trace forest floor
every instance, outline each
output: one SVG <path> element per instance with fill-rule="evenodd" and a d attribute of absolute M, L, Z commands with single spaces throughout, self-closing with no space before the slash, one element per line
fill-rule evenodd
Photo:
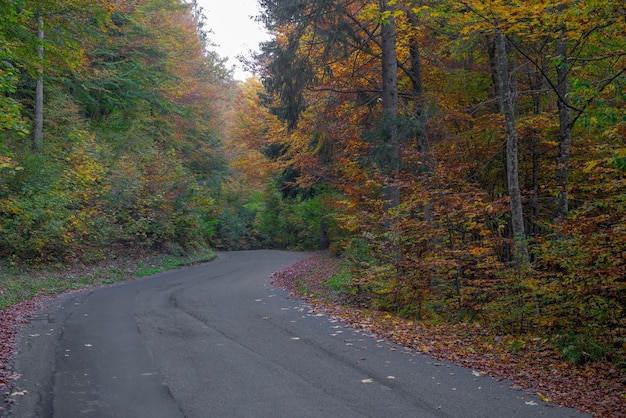
<path fill-rule="evenodd" d="M 325 253 L 318 253 L 274 274 L 271 279 L 273 285 L 284 289 L 294 296 L 305 299 L 317 312 L 342 321 L 354 328 L 364 330 L 379 338 L 384 338 L 439 360 L 446 360 L 461 366 L 473 369 L 484 375 L 511 382 L 511 388 L 536 394 L 545 402 L 572 408 L 601 417 L 626 417 L 626 370 L 617 368 L 610 362 L 596 362 L 575 367 L 564 360 L 560 352 L 551 346 L 545 338 L 522 337 L 492 335 L 494 331 L 477 323 L 433 324 L 414 321 L 354 304 L 347 298 L 331 291 L 324 284 L 339 268 L 339 261 Z"/>

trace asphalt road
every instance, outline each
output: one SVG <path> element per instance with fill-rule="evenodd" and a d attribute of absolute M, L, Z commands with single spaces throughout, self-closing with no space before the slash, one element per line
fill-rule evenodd
<path fill-rule="evenodd" d="M 161 274 L 116 286 L 64 296 L 40 313 L 20 336 L 20 352 L 15 361 L 16 372 L 23 374 L 18 383 L 17 405 L 12 409 L 11 416 L 76 418 L 84 416 L 125 418 L 224 417 L 525 417 L 559 417 L 582 416 L 573 411 L 544 403 L 538 398 L 510 388 L 512 383 L 481 376 L 477 372 L 432 359 L 346 327 L 341 323 L 313 313 L 300 301 L 269 285 L 268 278 L 272 272 L 301 258 L 303 254 L 274 251 L 221 253 L 216 261 L 202 265 Z"/>

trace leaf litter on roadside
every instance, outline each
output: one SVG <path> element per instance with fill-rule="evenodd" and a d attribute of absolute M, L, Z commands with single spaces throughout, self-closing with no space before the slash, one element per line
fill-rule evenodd
<path fill-rule="evenodd" d="M 626 373 L 607 362 L 590 363 L 580 366 L 573 366 L 564 360 L 557 351 L 538 338 L 527 337 L 529 343 L 519 347 L 514 336 L 496 336 L 489 330 L 477 323 L 434 324 L 414 321 L 384 312 L 352 305 L 343 300 L 339 304 L 323 284 L 339 270 L 339 260 L 321 251 L 273 274 L 270 278 L 272 284 L 306 300 L 314 310 L 341 321 L 353 328 L 369 333 L 377 338 L 384 338 L 438 360 L 446 360 L 472 370 L 474 376 L 491 376 L 501 381 L 508 380 L 514 382 L 512 388 L 535 394 L 543 401 L 589 413 L 599 417 L 626 417 Z"/>
<path fill-rule="evenodd" d="M 15 344 L 18 331 L 20 327 L 28 322 L 33 313 L 41 308 L 41 301 L 48 298 L 46 295 L 41 297 L 32 299 L 14 305 L 1 311 L 0 316 L 0 392 L 2 396 L 4 406 L 0 406 L 0 412 L 10 404 L 14 402 L 16 396 L 23 396 L 27 393 L 24 391 L 11 391 L 13 383 L 20 378 L 20 375 L 11 371 L 8 364 L 15 351 Z"/>

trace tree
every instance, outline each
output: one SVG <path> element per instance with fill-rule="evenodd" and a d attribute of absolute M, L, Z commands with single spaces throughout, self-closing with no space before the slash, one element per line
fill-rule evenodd
<path fill-rule="evenodd" d="M 40 152 L 43 148 L 43 117 L 44 95 L 44 83 L 43 78 L 44 72 L 43 62 L 39 65 L 38 74 L 36 80 L 35 102 L 34 113 L 33 149 Z M 36 12 L 37 26 L 37 38 L 39 42 L 37 50 L 37 56 L 40 61 L 43 61 L 44 55 L 44 20 L 41 9 Z"/>
<path fill-rule="evenodd" d="M 383 171 L 389 176 L 388 183 L 385 187 L 384 198 L 386 209 L 392 209 L 398 206 L 400 202 L 400 196 L 398 187 L 396 183 L 399 175 L 399 169 L 401 165 L 400 143 L 397 121 L 399 116 L 398 109 L 398 71 L 396 47 L 396 28 L 394 14 L 395 10 L 387 0 L 381 0 L 380 7 L 382 20 L 381 37 L 382 97 L 383 141 L 384 154 L 381 158 Z"/>
<path fill-rule="evenodd" d="M 568 98 L 569 92 L 569 72 L 567 42 L 564 38 L 566 29 L 563 25 L 556 41 L 555 53 L 560 61 L 556 66 L 557 82 L 555 90 L 559 98 L 557 102 L 559 114 L 559 141 L 558 152 L 556 160 L 556 174 L 555 176 L 558 193 L 556 198 L 555 211 L 555 219 L 559 222 L 563 222 L 566 218 L 568 211 L 568 194 L 569 172 L 568 168 L 569 164 L 572 139 L 572 128 L 571 105 Z"/>
<path fill-rule="evenodd" d="M 510 332 L 571 332 L 608 339 L 612 338 L 600 326 L 624 329 L 606 320 L 623 299 L 616 283 L 624 276 L 620 256 L 625 244 L 615 233 L 623 229 L 623 169 L 624 39 L 610 34 L 624 32 L 624 11 L 619 2 L 537 2 L 528 0 L 415 2 L 409 1 L 279 1 L 268 4 L 276 48 L 261 56 L 260 64 L 269 64 L 263 78 L 268 100 L 281 116 L 289 108 L 296 123 L 279 139 L 280 163 L 299 174 L 292 182 L 303 187 L 322 182 L 334 189 L 329 198 L 335 230 L 333 249 L 365 253 L 358 265 L 350 264 L 352 290 L 376 307 L 422 318 L 478 320 Z M 398 187 L 398 205 L 392 209 L 391 187 Z M 396 74 L 396 110 L 389 99 Z M 292 63 L 301 71 L 285 83 Z M 389 257 L 389 238 L 393 240 L 396 257 Z M 611 244 L 599 244 L 601 235 Z M 606 271 L 600 278 L 591 271 Z"/>
<path fill-rule="evenodd" d="M 560 223 L 566 219 L 569 208 L 568 195 L 572 133 L 576 122 L 588 112 L 596 100 L 602 100 L 603 93 L 617 83 L 626 70 L 626 66 L 622 63 L 624 55 L 622 39 L 606 43 L 600 39 L 612 39 L 611 33 L 619 32 L 623 24 L 623 8 L 615 1 L 594 3 L 559 1 L 546 4 L 524 1 L 515 2 L 515 8 L 508 2 L 490 4 L 491 10 L 487 13 L 482 2 L 461 2 L 487 25 L 502 23 L 507 41 L 538 73 L 554 94 L 558 111 L 559 128 L 555 175 L 556 188 L 554 210 L 554 219 Z M 570 84 L 580 76 L 587 78 L 590 74 L 589 69 L 610 62 L 608 72 L 603 70 L 597 79 L 583 82 L 585 93 L 572 91 Z M 540 49 L 547 44 L 553 44 L 554 55 L 548 56 Z"/>
<path fill-rule="evenodd" d="M 512 78 L 509 69 L 509 62 L 507 58 L 507 44 L 505 36 L 500 30 L 496 29 L 495 38 L 497 61 L 497 74 L 500 108 L 505 120 L 506 132 L 506 167 L 508 190 L 510 202 L 511 222 L 512 231 L 516 245 L 516 258 L 522 262 L 528 261 L 528 255 L 526 247 L 526 237 L 519 179 L 518 156 L 518 136 L 515 118 L 515 108 L 513 98 Z"/>
<path fill-rule="evenodd" d="M 0 34 L 10 47 L 10 53 L 0 59 L 2 99 L 0 158 L 0 256 L 18 262 L 76 261 L 87 262 L 100 259 L 126 245 L 147 250 L 171 248 L 179 252 L 205 246 L 214 235 L 217 214 L 216 199 L 225 167 L 220 147 L 222 92 L 230 80 L 218 56 L 207 50 L 207 38 L 200 33 L 198 18 L 190 5 L 177 0 L 143 0 L 135 2 L 112 2 L 97 0 L 31 1 L 18 1 L 23 13 L 6 6 L 11 25 L 0 24 Z M 26 130 L 19 127 L 21 110 L 42 133 L 36 146 L 23 141 Z M 43 40 L 38 34 L 37 11 L 42 16 L 46 31 Z M 43 80 L 46 93 L 41 108 L 41 103 L 37 79 Z M 5 102 L 13 114 L 5 116 Z M 45 55 L 38 54 L 43 44 Z"/>
<path fill-rule="evenodd" d="M 110 4 L 103 8 L 100 0 L 65 0 L 60 2 L 47 0 L 23 0 L 21 6 L 23 10 L 20 23 L 25 31 L 30 26 L 34 36 L 25 32 L 20 33 L 20 45 L 13 57 L 17 66 L 34 79 L 34 102 L 32 106 L 33 118 L 32 140 L 31 145 L 34 150 L 40 153 L 43 149 L 44 121 L 44 87 L 46 72 L 57 75 L 72 68 L 76 68 L 83 64 L 83 50 L 79 45 L 78 33 L 81 23 L 89 20 L 103 24 L 107 21 L 113 9 Z M 46 37 L 45 24 L 51 29 Z M 86 36 L 88 32 L 82 32 L 82 37 Z"/>

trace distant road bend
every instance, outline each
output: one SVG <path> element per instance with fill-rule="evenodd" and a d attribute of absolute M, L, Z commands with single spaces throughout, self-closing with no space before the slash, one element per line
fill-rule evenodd
<path fill-rule="evenodd" d="M 502 382 L 392 345 L 313 313 L 300 301 L 269 285 L 268 278 L 271 273 L 306 256 L 299 253 L 263 250 L 219 254 L 218 259 L 207 264 L 165 273 L 115 286 L 63 296 L 39 314 L 20 336 L 20 352 L 15 361 L 16 372 L 21 373 L 17 389 L 23 393 L 9 415 L 15 417 L 63 418 L 94 417 L 134 418 L 217 417 L 481 417 L 561 417 L 584 416 L 572 410 L 553 406 L 523 392 L 510 389 L 510 382 Z"/>

